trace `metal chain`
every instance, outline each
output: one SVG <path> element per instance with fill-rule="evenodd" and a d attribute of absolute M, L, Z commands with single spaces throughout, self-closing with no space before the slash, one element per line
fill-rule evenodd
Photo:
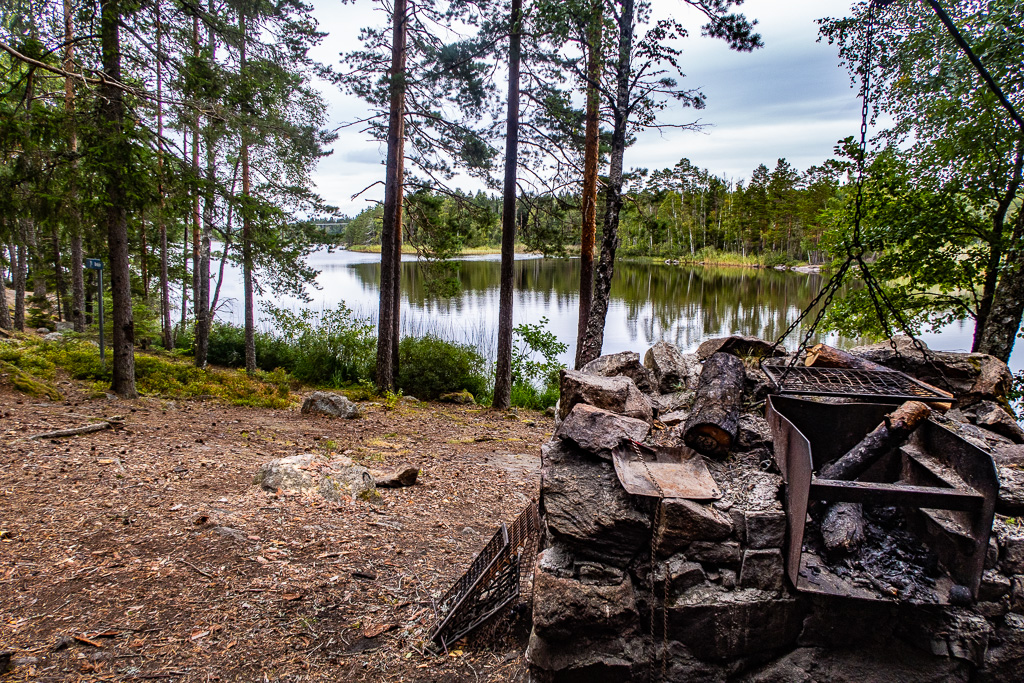
<path fill-rule="evenodd" d="M 664 491 L 653 474 L 642 451 L 639 443 L 630 439 L 630 444 L 637 458 L 645 470 L 647 476 L 658 492 L 658 496 L 651 536 L 649 581 L 650 595 L 650 613 L 649 626 L 651 641 L 653 647 L 656 633 L 655 624 L 655 604 L 656 600 L 655 569 L 656 558 L 659 546 L 657 532 L 661 524 L 662 512 L 662 502 L 665 497 Z M 667 613 L 668 591 L 668 578 L 666 565 L 666 574 L 663 581 L 662 612 L 662 637 L 660 682 L 665 680 L 667 671 L 667 647 L 668 617 Z M 654 679 L 654 663 L 652 659 L 648 672 L 648 680 L 653 683 Z"/>

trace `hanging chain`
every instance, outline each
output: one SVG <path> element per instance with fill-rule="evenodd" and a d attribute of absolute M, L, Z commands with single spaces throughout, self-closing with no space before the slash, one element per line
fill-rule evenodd
<path fill-rule="evenodd" d="M 656 584 L 655 579 L 655 564 L 659 546 L 657 532 L 661 524 L 662 514 L 662 502 L 666 496 L 663 489 L 654 476 L 642 451 L 642 445 L 631 439 L 629 441 L 633 451 L 646 472 L 648 478 L 658 492 L 658 496 L 651 536 L 649 581 L 650 595 L 650 613 L 649 626 L 652 649 L 654 645 L 656 632 L 655 623 Z M 665 681 L 667 672 L 668 616 L 667 608 L 668 598 L 668 575 L 666 566 L 666 573 L 663 579 L 662 612 L 662 646 L 660 656 L 660 681 Z M 653 683 L 655 679 L 653 659 L 648 670 L 648 680 Z"/>

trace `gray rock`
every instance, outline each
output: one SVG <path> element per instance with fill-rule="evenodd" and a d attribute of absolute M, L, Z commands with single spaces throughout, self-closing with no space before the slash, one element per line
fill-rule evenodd
<path fill-rule="evenodd" d="M 1024 470 L 1013 467 L 996 466 L 999 482 L 999 486 L 996 509 L 1000 514 L 1017 516 L 1024 513 Z"/>
<path fill-rule="evenodd" d="M 685 422 L 689 416 L 689 412 L 685 410 L 676 410 L 659 416 L 659 420 L 666 426 L 670 427 L 685 423 Z"/>
<path fill-rule="evenodd" d="M 766 419 L 758 415 L 743 413 L 740 417 L 735 450 L 742 451 L 748 451 L 760 448 L 771 449 L 773 441 L 770 427 Z"/>
<path fill-rule="evenodd" d="M 739 567 L 742 559 L 742 551 L 739 543 L 732 541 L 717 542 L 701 541 L 695 541 L 686 549 L 685 554 L 686 558 L 705 564 L 717 566 Z"/>
<path fill-rule="evenodd" d="M 704 583 L 707 577 L 700 563 L 688 561 L 683 555 L 675 555 L 666 563 L 670 589 L 673 594 L 681 593 L 697 585 Z"/>
<path fill-rule="evenodd" d="M 727 337 L 716 338 L 707 340 L 698 347 L 696 354 L 701 361 L 705 361 L 716 352 L 730 353 L 741 358 L 759 358 L 785 356 L 787 351 L 782 347 L 773 349 L 773 344 L 756 337 L 740 335 L 732 335 Z"/>
<path fill-rule="evenodd" d="M 626 377 L 615 377 L 609 378 L 587 374 L 572 370 L 561 370 L 560 382 L 559 418 L 563 421 L 577 403 L 583 403 L 648 422 L 652 419 L 653 411 L 650 402 L 645 395 L 641 393 L 632 380 Z"/>
<path fill-rule="evenodd" d="M 978 680 L 987 683 L 992 683 L 1006 681 L 1021 680 L 1024 673 L 1024 615 L 1009 613 L 1004 616 L 1003 623 L 996 628 L 992 645 L 985 654 L 984 666 L 978 676 Z"/>
<path fill-rule="evenodd" d="M 651 370 L 656 380 L 658 389 L 661 394 L 665 394 L 695 388 L 700 374 L 700 363 L 694 356 L 682 354 L 677 347 L 664 341 L 660 341 L 647 351 L 644 357 L 644 365 Z"/>
<path fill-rule="evenodd" d="M 564 639 L 581 629 L 586 629 L 590 637 L 606 634 L 618 634 L 629 627 L 639 623 L 639 614 L 636 607 L 632 583 L 627 574 L 619 585 L 588 585 L 578 581 L 563 578 L 541 571 L 536 574 L 534 582 L 534 598 L 533 627 L 538 636 L 549 640 Z"/>
<path fill-rule="evenodd" d="M 664 554 L 672 554 L 692 542 L 700 540 L 707 541 L 721 540 L 726 538 L 732 533 L 733 527 L 729 517 L 707 505 L 686 499 L 668 498 L 661 501 L 662 509 L 660 524 L 657 531 L 659 549 Z"/>
<path fill-rule="evenodd" d="M 993 527 L 999 546 L 999 566 L 1003 573 L 1007 575 L 1024 574 L 1024 530 L 997 522 Z"/>
<path fill-rule="evenodd" d="M 894 369 L 900 370 L 942 389 L 951 390 L 957 397 L 961 409 L 983 400 L 1003 401 L 1012 383 L 1012 375 L 1004 362 L 990 355 L 975 353 L 962 353 L 928 350 L 927 357 L 915 348 L 908 337 L 898 335 L 894 340 L 897 346 L 898 355 L 891 347 L 888 341 L 852 348 L 851 353 Z"/>
<path fill-rule="evenodd" d="M 226 538 L 229 538 L 233 540 L 243 542 L 247 540 L 246 535 L 241 531 L 230 527 L 220 526 L 216 526 L 211 530 L 215 533 Z"/>
<path fill-rule="evenodd" d="M 634 507 L 634 500 L 621 486 L 611 464 L 603 461 L 592 461 L 565 455 L 564 451 L 557 457 L 548 458 L 542 477 L 541 503 L 549 536 L 565 544 L 578 559 L 592 559 L 624 568 L 641 548 L 648 546 L 650 523 L 648 516 Z"/>
<path fill-rule="evenodd" d="M 644 421 L 628 417 L 582 403 L 574 406 L 569 414 L 554 432 L 556 437 L 571 440 L 585 450 L 605 458 L 611 458 L 611 451 L 619 446 L 622 442 L 630 440 L 640 442 L 645 439 L 650 431 L 650 425 Z"/>
<path fill-rule="evenodd" d="M 460 405 L 470 405 L 475 403 L 475 399 L 469 391 L 464 389 L 460 391 L 441 394 L 438 398 L 438 401 Z"/>
<path fill-rule="evenodd" d="M 773 548 L 765 549 L 748 550 L 744 552 L 739 581 L 741 586 L 747 588 L 755 588 L 768 591 L 777 591 L 782 589 L 784 568 L 781 550 Z"/>
<path fill-rule="evenodd" d="M 626 571 L 603 563 L 583 561 L 576 564 L 576 574 L 578 574 L 580 582 L 586 585 L 598 585 L 602 586 L 617 585 L 621 584 L 626 575 Z"/>
<path fill-rule="evenodd" d="M 680 391 L 671 393 L 654 395 L 650 396 L 651 403 L 660 416 L 669 413 L 676 412 L 688 407 L 692 404 L 693 396 L 693 392 L 689 391 Z"/>
<path fill-rule="evenodd" d="M 537 559 L 537 572 L 543 572 L 564 578 L 572 578 L 574 575 L 574 564 L 572 556 L 569 550 L 563 546 L 557 543 L 540 552 Z"/>
<path fill-rule="evenodd" d="M 970 667 L 961 661 L 933 657 L 895 641 L 882 647 L 858 650 L 840 649 L 800 648 L 737 680 L 747 683 L 965 683 L 971 679 Z"/>
<path fill-rule="evenodd" d="M 1017 444 L 1024 444 L 1024 431 L 1014 418 L 1000 405 L 992 401 L 985 400 L 977 403 L 966 412 L 967 417 L 976 425 L 1006 437 Z"/>
<path fill-rule="evenodd" d="M 898 637 L 927 652 L 944 657 L 952 657 L 969 661 L 978 667 L 982 664 L 994 628 L 981 616 L 968 610 L 906 610 L 900 614 L 896 632 Z"/>
<path fill-rule="evenodd" d="M 369 470 L 378 488 L 395 488 L 411 486 L 415 485 L 419 474 L 419 468 L 409 464 L 403 464 L 387 472 L 375 470 Z"/>
<path fill-rule="evenodd" d="M 574 633 L 570 639 L 549 640 L 539 636 L 535 630 L 531 635 L 526 656 L 530 666 L 529 680 L 533 683 L 591 683 L 597 681 L 604 683 L 632 683 L 647 669 L 635 662 L 643 661 L 644 648 L 642 639 L 637 636 L 625 637 L 608 636 L 596 639 L 590 637 L 585 628 Z"/>
<path fill-rule="evenodd" d="M 782 548 L 784 543 L 786 532 L 786 518 L 784 512 L 774 511 L 756 511 L 744 513 L 744 525 L 746 532 L 746 541 L 748 546 L 753 549 L 774 548 Z"/>
<path fill-rule="evenodd" d="M 980 601 L 994 601 L 1009 593 L 1011 589 L 1011 583 L 1010 579 L 996 571 L 992 570 L 984 570 L 978 596 Z"/>
<path fill-rule="evenodd" d="M 332 393 L 318 391 L 311 394 L 304 400 L 301 410 L 301 414 L 315 414 L 339 417 L 346 419 L 351 419 L 359 417 L 361 413 L 359 407 L 344 396 Z"/>
<path fill-rule="evenodd" d="M 65 337 L 61 332 L 51 332 L 44 335 L 43 340 L 49 342 L 56 342 L 61 340 Z"/>
<path fill-rule="evenodd" d="M 36 329 L 37 334 L 44 335 L 48 334 L 50 331 L 48 328 L 44 327 L 40 327 Z"/>
<path fill-rule="evenodd" d="M 799 601 L 756 589 L 725 590 L 717 586 L 705 584 L 685 592 L 668 610 L 669 629 L 673 639 L 680 641 L 698 658 L 704 660 L 724 660 L 777 651 L 792 645 L 800 632 L 802 617 Z"/>
<path fill-rule="evenodd" d="M 254 478 L 254 483 L 267 491 L 309 495 L 316 494 L 327 500 L 336 501 L 350 499 L 375 500 L 378 495 L 373 477 L 367 469 L 352 462 L 350 458 L 343 456 L 326 457 L 321 455 L 306 453 L 273 460 L 261 465 Z"/>
<path fill-rule="evenodd" d="M 74 323 L 70 321 L 59 321 L 55 323 L 55 331 L 60 332 L 70 332 L 74 330 Z"/>
<path fill-rule="evenodd" d="M 639 390 L 649 394 L 657 391 L 657 381 L 652 371 L 642 364 L 638 353 L 630 351 L 626 351 L 602 356 L 586 364 L 581 368 L 581 372 L 607 377 L 625 376 L 633 380 Z"/>

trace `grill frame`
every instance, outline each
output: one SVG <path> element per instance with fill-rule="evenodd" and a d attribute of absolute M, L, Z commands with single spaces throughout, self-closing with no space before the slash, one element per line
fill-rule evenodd
<path fill-rule="evenodd" d="M 768 360 L 762 361 L 761 368 L 777 388 L 779 394 L 844 397 L 885 402 L 899 402 L 910 400 L 929 402 L 955 403 L 955 398 L 950 397 L 904 373 L 894 370 L 873 370 L 821 367 L 810 367 L 795 365 L 787 368 L 787 360 Z"/>

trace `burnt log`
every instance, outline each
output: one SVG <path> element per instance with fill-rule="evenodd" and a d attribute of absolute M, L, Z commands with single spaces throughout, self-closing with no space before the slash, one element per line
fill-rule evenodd
<path fill-rule="evenodd" d="M 728 453 L 737 437 L 745 374 L 742 360 L 728 353 L 715 353 L 708 358 L 703 367 L 695 394 L 693 408 L 685 424 L 683 432 L 685 445 L 705 455 L 721 457 Z"/>
<path fill-rule="evenodd" d="M 862 506 L 858 503 L 837 503 L 830 506 L 821 522 L 821 531 L 825 545 L 829 552 L 846 554 L 856 550 L 864 540 L 864 523 Z"/>
<path fill-rule="evenodd" d="M 805 366 L 809 367 L 830 368 L 840 368 L 873 371 L 891 371 L 891 368 L 822 343 L 820 343 L 808 349 L 805 360 Z M 925 386 L 939 394 L 953 399 L 954 394 L 917 379 Z M 936 402 L 931 405 L 942 410 L 947 410 L 953 406 L 948 402 Z"/>
<path fill-rule="evenodd" d="M 819 473 L 819 478 L 835 480 L 855 480 L 883 456 L 904 441 L 917 426 L 929 417 L 931 411 L 925 404 L 917 401 L 907 401 L 885 417 L 885 421 L 877 427 L 845 454 L 836 460 L 824 466 Z"/>

